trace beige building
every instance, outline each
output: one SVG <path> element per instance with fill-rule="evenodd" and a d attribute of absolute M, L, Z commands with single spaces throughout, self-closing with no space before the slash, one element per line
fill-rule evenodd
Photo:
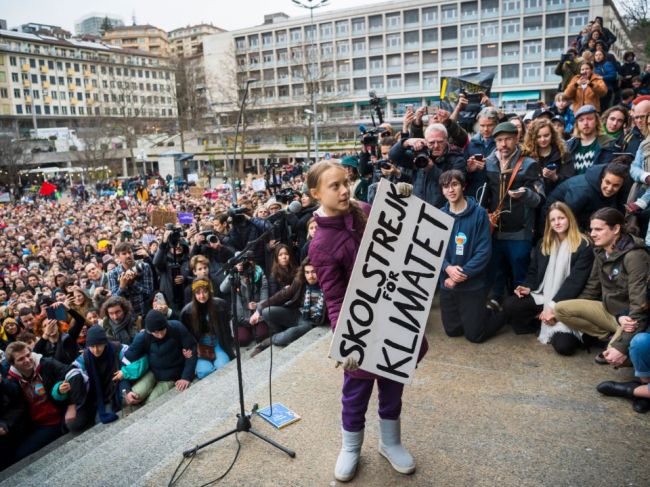
<path fill-rule="evenodd" d="M 185 58 L 203 54 L 203 38 L 207 35 L 225 32 L 225 30 L 210 24 L 196 24 L 198 25 L 189 26 L 172 30 L 168 34 L 168 38 L 172 55 L 181 58 Z"/>
<path fill-rule="evenodd" d="M 17 122 L 21 128 L 29 128 L 37 124 L 39 128 L 61 126 L 79 123 L 85 118 L 89 123 L 98 117 L 131 117 L 153 122 L 164 121 L 175 122 L 177 115 L 175 88 L 175 73 L 168 58 L 146 52 L 72 38 L 67 40 L 12 31 L 0 30 L 0 124 L 10 126 Z"/>
<path fill-rule="evenodd" d="M 151 25 L 147 24 L 145 25 L 137 25 L 117 27 L 105 33 L 101 40 L 107 43 L 129 49 L 137 49 L 161 56 L 169 56 L 170 52 L 170 48 L 167 33 L 163 30 Z"/>

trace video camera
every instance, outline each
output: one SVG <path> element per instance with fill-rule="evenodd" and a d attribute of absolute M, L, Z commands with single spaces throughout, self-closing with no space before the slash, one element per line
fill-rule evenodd
<path fill-rule="evenodd" d="M 413 163 L 415 167 L 419 169 L 423 169 L 428 166 L 429 162 L 432 158 L 431 152 L 426 148 L 417 151 L 413 151 Z"/>
<path fill-rule="evenodd" d="M 199 233 L 200 235 L 204 236 L 207 243 L 211 244 L 216 243 L 221 241 L 221 240 L 217 234 L 216 234 L 211 230 L 207 230 Z"/>
<path fill-rule="evenodd" d="M 295 197 L 299 195 L 296 191 L 290 188 L 285 188 L 275 194 L 275 198 L 277 202 L 284 204 L 288 204 L 295 199 Z"/>
<path fill-rule="evenodd" d="M 359 127 L 361 143 L 365 146 L 376 147 L 379 145 L 379 136 L 387 131 L 384 127 L 375 127 L 369 130 L 366 129 L 365 125 L 360 125 Z"/>
<path fill-rule="evenodd" d="M 388 159 L 382 159 L 381 160 L 377 160 L 374 164 L 378 166 L 381 169 L 389 170 L 393 167 L 393 163 Z"/>

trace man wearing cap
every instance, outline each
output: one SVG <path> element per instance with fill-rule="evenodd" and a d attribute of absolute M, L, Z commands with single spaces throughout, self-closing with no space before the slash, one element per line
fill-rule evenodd
<path fill-rule="evenodd" d="M 487 182 L 483 203 L 490 213 L 498 217 L 493 234 L 493 248 L 489 274 L 492 279 L 492 285 L 490 302 L 494 308 L 498 308 L 498 304 L 503 296 L 506 283 L 506 274 L 503 269 L 512 268 L 513 288 L 522 283 L 526 275 L 530 257 L 535 219 L 535 209 L 544 201 L 544 186 L 538 162 L 531 158 L 523 156 L 517 141 L 518 131 L 516 126 L 510 122 L 504 122 L 496 126 L 493 134 L 495 139 L 496 148 L 493 154 L 489 156 L 486 162 Z"/>
<path fill-rule="evenodd" d="M 146 365 L 146 358 L 131 363 L 125 357 L 128 346 L 115 341 L 110 341 L 102 327 L 95 325 L 88 329 L 85 348 L 75 361 L 75 365 L 81 370 L 87 385 L 87 394 L 83 406 L 79 409 L 78 414 L 83 414 L 88 425 L 92 425 L 98 420 L 103 423 L 108 423 L 118 419 L 116 413 L 123 407 L 122 398 L 131 391 L 130 379 L 138 379 Z"/>
<path fill-rule="evenodd" d="M 603 134 L 603 128 L 596 108 L 592 105 L 583 105 L 575 114 L 575 124 L 573 133 L 574 137 L 567 142 L 567 148 L 570 155 L 570 161 L 575 175 L 584 174 L 586 170 L 594 165 L 608 164 L 614 158 L 614 153 L 621 149 L 614 145 L 612 139 Z"/>
<path fill-rule="evenodd" d="M 178 321 L 168 321 L 165 315 L 158 311 L 152 309 L 145 317 L 145 331 L 138 334 L 129 348 L 125 356 L 127 360 L 134 361 L 146 356 L 149 364 L 149 370 L 138 382 L 133 385 L 132 390 L 126 397 L 128 404 L 138 404 L 144 401 L 150 401 L 175 387 L 179 392 L 188 388 L 194 376 L 197 358 L 196 349 L 196 341 L 186 328 Z"/>

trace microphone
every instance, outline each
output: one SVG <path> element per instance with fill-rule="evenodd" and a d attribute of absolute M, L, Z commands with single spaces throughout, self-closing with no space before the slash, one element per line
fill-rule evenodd
<path fill-rule="evenodd" d="M 365 125 L 361 124 L 360 126 L 359 124 L 359 132 L 362 134 L 368 133 Z"/>
<path fill-rule="evenodd" d="M 294 200 L 289 204 L 287 210 L 291 213 L 295 214 L 299 213 L 302 209 L 302 204 L 298 201 Z"/>

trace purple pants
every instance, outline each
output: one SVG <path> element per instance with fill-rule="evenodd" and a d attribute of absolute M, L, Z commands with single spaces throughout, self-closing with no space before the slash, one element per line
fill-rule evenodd
<path fill-rule="evenodd" d="M 396 420 L 400 417 L 402 401 L 401 400 L 404 384 L 384 378 L 366 379 L 354 378 L 345 373 L 342 392 L 342 423 L 344 431 L 355 432 L 363 430 L 365 425 L 365 415 L 374 385 L 375 379 L 378 384 L 379 416 L 382 419 Z"/>

